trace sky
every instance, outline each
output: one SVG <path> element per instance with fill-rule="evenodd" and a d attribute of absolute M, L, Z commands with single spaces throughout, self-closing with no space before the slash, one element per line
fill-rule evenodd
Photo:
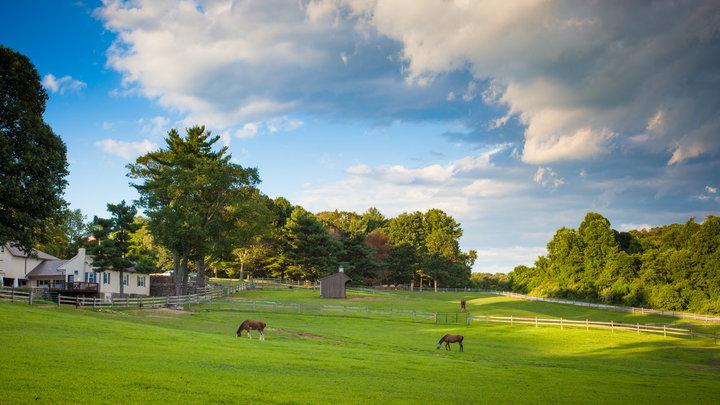
<path fill-rule="evenodd" d="M 31 58 L 49 95 L 45 119 L 68 146 L 69 173 L 65 199 L 89 217 L 106 214 L 104 205 L 138 197 L 128 182 L 126 165 L 138 156 L 161 146 L 167 130 L 201 124 L 219 136 L 237 163 L 260 169 L 262 191 L 272 197 L 282 196 L 314 212 L 339 209 L 362 212 L 373 205 L 387 216 L 438 207 L 458 219 L 464 231 L 460 247 L 479 251 L 473 271 L 508 272 L 518 264 L 532 265 L 558 227 L 577 227 L 587 211 L 601 212 L 619 230 L 641 229 L 720 213 L 720 3 L 716 1 L 646 1 L 618 2 L 534 0 L 423 1 L 409 0 L 87 1 L 11 0 L 0 2 L 0 43 Z"/>

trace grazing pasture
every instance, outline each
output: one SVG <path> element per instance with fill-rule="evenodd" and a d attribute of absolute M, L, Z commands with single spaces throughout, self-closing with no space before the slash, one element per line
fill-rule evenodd
<path fill-rule="evenodd" d="M 33 306 L 0 302 L 0 388 L 4 394 L 3 403 L 111 402 L 340 403 L 388 402 L 397 403 L 712 403 L 720 397 L 720 346 L 713 342 L 620 332 L 476 323 L 470 326 L 420 323 L 399 319 L 375 319 L 337 314 L 295 314 L 276 312 L 255 312 L 233 303 L 233 298 L 328 304 L 311 291 L 247 291 L 211 304 L 193 305 L 188 312 L 163 309 L 99 310 Z M 469 312 L 482 314 L 544 316 L 634 322 L 684 322 L 678 320 L 535 302 L 479 294 L 419 293 L 350 294 L 347 300 L 329 301 L 338 304 L 454 312 L 465 297 Z M 266 321 L 266 341 L 236 337 L 236 329 L 245 318 Z M 464 335 L 464 353 L 435 349 L 438 339 L 447 333 Z"/>

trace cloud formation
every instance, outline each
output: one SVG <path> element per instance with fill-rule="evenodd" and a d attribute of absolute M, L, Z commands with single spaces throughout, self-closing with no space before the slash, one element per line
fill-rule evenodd
<path fill-rule="evenodd" d="M 716 115 L 720 105 L 720 67 L 714 61 L 720 59 L 720 32 L 717 28 L 720 6 L 718 2 L 589 2 L 532 0 L 455 2 L 398 0 L 351 1 L 344 4 L 381 33 L 400 42 L 408 82 L 424 85 L 447 73 L 468 68 L 478 80 L 491 80 L 496 88 L 492 97 L 484 97 L 486 102 L 503 105 L 526 126 L 522 159 L 530 164 L 600 156 L 628 137 L 642 133 L 653 141 L 645 149 L 669 153 L 667 164 L 677 164 L 698 156 L 717 153 L 720 148 L 720 118 Z"/>
<path fill-rule="evenodd" d="M 720 4 L 716 2 L 590 2 L 531 0 L 504 1 L 316 0 L 306 2 L 251 0 L 234 2 L 147 0 L 132 1 L 107 0 L 96 13 L 118 37 L 108 52 L 108 65 L 123 74 L 124 85 L 158 101 L 164 107 L 186 113 L 195 122 L 205 122 L 214 127 L 241 130 L 245 124 L 301 112 L 378 120 L 467 117 L 467 104 L 478 110 L 480 100 L 501 113 L 482 127 L 489 131 L 501 129 L 514 116 L 524 128 L 523 162 L 534 164 L 595 158 L 626 146 L 664 155 L 667 164 L 673 165 L 720 151 L 720 85 L 720 31 L 716 30 Z"/>
<path fill-rule="evenodd" d="M 87 87 L 86 83 L 75 79 L 70 76 L 57 77 L 52 74 L 46 74 L 42 80 L 43 87 L 53 93 L 63 94 L 68 93 L 78 92 Z"/>
<path fill-rule="evenodd" d="M 158 149 L 158 145 L 146 139 L 134 142 L 128 142 L 111 139 L 104 139 L 97 142 L 96 145 L 102 149 L 104 153 L 120 157 L 126 160 L 131 160 L 139 156 L 154 150 Z"/>

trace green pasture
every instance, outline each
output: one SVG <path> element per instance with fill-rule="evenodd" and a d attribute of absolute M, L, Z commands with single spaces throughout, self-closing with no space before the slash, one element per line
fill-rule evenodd
<path fill-rule="evenodd" d="M 247 291 L 211 304 L 191 305 L 189 312 L 164 309 L 128 310 L 97 310 L 0 303 L 0 388 L 3 393 L 2 403 L 174 403 L 373 403 L 715 403 L 720 396 L 720 346 L 711 341 L 673 338 L 635 333 L 478 323 L 468 326 L 411 322 L 401 319 L 367 319 L 362 317 L 322 314 L 255 313 L 234 303 L 232 299 L 247 299 L 328 304 L 311 291 L 291 290 L 285 291 Z M 363 305 L 434 311 L 455 311 L 460 298 L 467 298 L 470 311 L 480 314 L 506 314 L 640 322 L 663 322 L 669 320 L 562 305 L 522 301 L 487 294 L 429 293 L 352 294 L 348 300 L 332 300 L 332 304 Z M 266 341 L 234 337 L 238 324 L 248 317 L 267 321 Z M 465 335 L 465 352 L 436 350 L 435 342 L 446 332 Z"/>

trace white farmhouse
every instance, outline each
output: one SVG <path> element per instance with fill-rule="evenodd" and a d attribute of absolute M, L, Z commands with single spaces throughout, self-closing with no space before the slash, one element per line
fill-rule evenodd
<path fill-rule="evenodd" d="M 121 279 L 119 271 L 111 270 L 95 271 L 92 266 L 92 256 L 86 254 L 86 250 L 82 248 L 78 249 L 77 255 L 68 260 L 62 260 L 41 251 L 35 251 L 29 256 L 19 249 L 8 245 L 0 247 L 0 277 L 3 286 L 12 287 L 31 287 L 46 288 L 64 295 L 75 295 L 98 296 L 107 300 L 120 294 L 120 284 L 122 283 L 125 296 L 148 296 L 150 292 L 150 279 L 149 275 L 137 273 L 133 267 L 125 270 Z"/>

